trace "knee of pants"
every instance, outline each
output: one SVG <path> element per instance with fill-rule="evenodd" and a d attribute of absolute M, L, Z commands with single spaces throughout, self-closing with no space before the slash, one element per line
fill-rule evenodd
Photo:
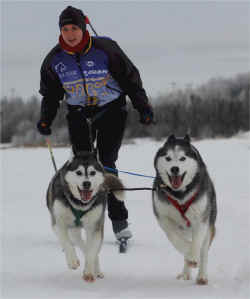
<path fill-rule="evenodd" d="M 99 158 L 101 162 L 103 165 L 104 166 L 105 166 L 115 169 L 116 167 L 115 162 L 117 160 L 112 158 L 114 157 L 110 157 L 106 158 L 108 157 L 102 158 L 104 157 L 99 156 Z"/>
<path fill-rule="evenodd" d="M 99 145 L 98 151 L 100 160 L 103 165 L 108 167 L 115 168 L 115 162 L 117 161 L 118 157 L 118 153 L 119 149 L 115 148 L 107 150 Z"/>
<path fill-rule="evenodd" d="M 75 111 L 73 112 L 68 113 L 67 117 L 69 134 L 71 142 L 75 151 L 85 150 L 90 151 L 91 147 L 89 135 L 89 130 L 85 120 L 83 116 L 80 112 Z"/>

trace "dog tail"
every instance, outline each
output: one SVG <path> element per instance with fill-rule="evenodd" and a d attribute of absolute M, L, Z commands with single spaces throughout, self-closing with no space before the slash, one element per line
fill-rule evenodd
<path fill-rule="evenodd" d="M 118 200 L 123 201 L 124 199 L 124 186 L 120 179 L 117 177 L 111 174 L 105 174 L 105 179 L 104 184 L 108 189 L 108 190 L 112 191 L 117 198 Z"/>

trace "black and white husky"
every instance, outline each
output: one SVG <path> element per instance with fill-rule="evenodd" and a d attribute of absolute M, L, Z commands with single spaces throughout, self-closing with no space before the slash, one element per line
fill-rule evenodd
<path fill-rule="evenodd" d="M 59 240 L 64 252 L 69 269 L 77 269 L 80 263 L 75 250 L 74 245 L 78 245 L 85 257 L 85 265 L 83 275 L 84 280 L 90 282 L 94 281 L 98 277 L 102 279 L 103 275 L 100 270 L 98 255 L 103 241 L 104 221 L 104 214 L 108 192 L 112 189 L 122 189 L 123 185 L 117 177 L 106 174 L 102 166 L 97 160 L 94 154 L 87 152 L 80 152 L 75 155 L 68 161 L 64 165 L 56 174 L 50 183 L 47 193 L 47 205 L 51 215 L 52 222 L 52 226 Z M 81 228 L 85 228 L 86 238 L 85 242 L 81 237 Z M 122 192 L 117 192 L 116 196 L 122 200 Z"/>
<path fill-rule="evenodd" d="M 160 226 L 165 232 L 175 248 L 184 255 L 184 267 L 183 272 L 176 278 L 187 280 L 191 279 L 191 269 L 199 266 L 199 270 L 196 282 L 201 285 L 208 283 L 207 270 L 208 250 L 215 234 L 215 223 L 217 211 L 215 190 L 204 163 L 197 149 L 190 143 L 190 139 L 188 135 L 183 138 L 177 138 L 172 134 L 158 151 L 155 158 L 154 163 L 156 171 L 156 178 L 154 182 L 153 201 L 153 210 Z"/>

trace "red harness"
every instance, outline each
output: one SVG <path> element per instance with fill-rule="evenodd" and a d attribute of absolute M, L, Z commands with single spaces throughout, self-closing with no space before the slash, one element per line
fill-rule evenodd
<path fill-rule="evenodd" d="M 191 225 L 190 221 L 189 220 L 185 215 L 185 214 L 195 199 L 197 195 L 198 192 L 196 192 L 185 204 L 181 205 L 175 200 L 168 195 L 167 194 L 167 198 L 174 207 L 179 211 L 181 215 L 184 219 L 186 222 L 187 227 L 190 227 Z"/>

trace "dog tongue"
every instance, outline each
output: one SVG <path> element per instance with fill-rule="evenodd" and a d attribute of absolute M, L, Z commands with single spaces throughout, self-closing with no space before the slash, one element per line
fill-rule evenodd
<path fill-rule="evenodd" d="M 171 181 L 171 183 L 174 189 L 175 187 L 175 189 L 179 188 L 182 183 L 182 179 L 181 176 L 172 176 Z"/>
<path fill-rule="evenodd" d="M 82 200 L 85 201 L 89 201 L 91 198 L 92 191 L 86 190 L 80 190 L 80 195 Z"/>

